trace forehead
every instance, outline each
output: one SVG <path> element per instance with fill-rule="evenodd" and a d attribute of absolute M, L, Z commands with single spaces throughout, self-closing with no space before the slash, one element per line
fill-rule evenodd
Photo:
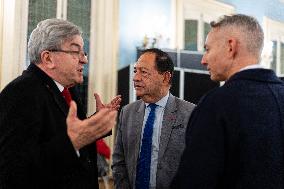
<path fill-rule="evenodd" d="M 206 40 L 205 45 L 218 44 L 223 41 L 224 38 L 225 40 L 226 35 L 224 31 L 222 29 L 218 28 L 214 28 L 212 29 L 211 29 L 206 38 Z"/>
<path fill-rule="evenodd" d="M 154 53 L 145 53 L 141 55 L 135 65 L 135 68 L 142 68 L 151 69 L 155 68 L 155 57 L 156 57 Z"/>

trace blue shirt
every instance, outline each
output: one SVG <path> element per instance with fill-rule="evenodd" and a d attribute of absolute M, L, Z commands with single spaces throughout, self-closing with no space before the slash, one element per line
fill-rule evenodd
<path fill-rule="evenodd" d="M 165 96 L 157 102 L 154 104 L 159 105 L 156 107 L 155 114 L 155 118 L 153 130 L 152 144 L 151 163 L 150 184 L 150 188 L 152 189 L 156 188 L 156 176 L 158 160 L 159 145 L 160 141 L 161 130 L 162 126 L 163 118 L 165 107 L 167 103 L 169 95 L 169 91 L 166 96 Z M 145 103 L 146 105 L 144 118 L 142 130 L 141 135 L 141 142 L 142 144 L 143 133 L 145 125 L 146 122 L 149 115 L 150 111 L 149 103 Z"/>

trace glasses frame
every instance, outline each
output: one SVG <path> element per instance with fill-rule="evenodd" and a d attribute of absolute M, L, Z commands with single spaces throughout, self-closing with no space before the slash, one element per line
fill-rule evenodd
<path fill-rule="evenodd" d="M 68 50 L 56 49 L 52 49 L 47 51 L 54 52 L 61 52 L 69 54 L 77 54 L 79 59 L 83 57 L 86 58 L 87 58 L 88 55 L 87 52 L 83 51 L 74 51 Z"/>

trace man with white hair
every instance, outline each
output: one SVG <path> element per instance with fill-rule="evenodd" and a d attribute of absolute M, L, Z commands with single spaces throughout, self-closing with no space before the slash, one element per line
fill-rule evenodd
<path fill-rule="evenodd" d="M 31 63 L 23 74 L 7 85 L 0 94 L 0 189 L 16 188 L 51 189 L 61 189 L 65 188 L 72 189 L 98 189 L 96 145 L 95 141 L 110 132 L 116 121 L 117 112 L 114 107 L 119 106 L 120 98 L 115 98 L 110 108 L 103 108 L 96 114 L 88 118 L 83 111 L 80 101 L 72 87 L 83 82 L 83 68 L 88 61 L 83 49 L 84 44 L 79 27 L 70 22 L 59 19 L 48 19 L 40 22 L 31 34 L 28 45 L 28 50 Z M 96 96 L 98 106 L 103 107 L 98 97 Z"/>

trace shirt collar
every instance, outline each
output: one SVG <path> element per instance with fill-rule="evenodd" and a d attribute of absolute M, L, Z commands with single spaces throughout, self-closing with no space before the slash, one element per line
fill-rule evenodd
<path fill-rule="evenodd" d="M 242 71 L 250 69 L 253 69 L 264 68 L 262 65 L 258 64 L 252 64 L 254 65 L 249 65 L 239 70 Z"/>
<path fill-rule="evenodd" d="M 53 80 L 57 86 L 61 93 L 64 89 L 64 86 L 57 82 L 58 81 Z"/>
<path fill-rule="evenodd" d="M 159 100 L 160 101 L 155 102 L 155 104 L 161 107 L 165 108 L 166 105 L 169 97 L 169 90 L 168 93 L 165 95 L 167 96 L 165 96 Z M 150 103 L 145 103 L 146 105 L 147 108 Z"/>

